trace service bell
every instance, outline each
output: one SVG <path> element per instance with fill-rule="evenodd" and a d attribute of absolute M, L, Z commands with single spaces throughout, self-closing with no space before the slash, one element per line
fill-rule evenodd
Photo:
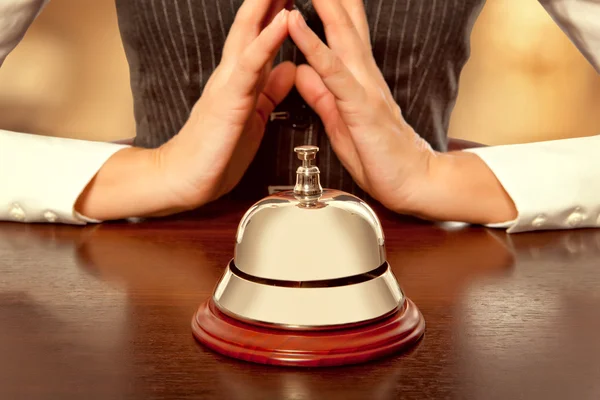
<path fill-rule="evenodd" d="M 386 259 L 384 232 L 375 212 L 362 200 L 345 192 L 321 188 L 318 168 L 315 164 L 318 148 L 314 146 L 301 146 L 294 149 L 302 163 L 297 172 L 295 189 L 268 196 L 251 207 L 242 218 L 237 231 L 234 257 L 229 263 L 210 300 L 199 309 L 193 320 L 194 335 L 208 347 L 227 355 L 256 362 L 284 365 L 336 365 L 360 362 L 378 357 L 407 346 L 420 338 L 425 330 L 422 315 L 413 303 L 405 297 Z"/>

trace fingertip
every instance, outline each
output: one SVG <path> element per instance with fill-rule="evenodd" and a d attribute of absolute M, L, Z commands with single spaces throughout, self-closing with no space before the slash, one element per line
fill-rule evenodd
<path fill-rule="evenodd" d="M 290 75 L 294 74 L 295 75 L 297 68 L 296 64 L 290 61 L 284 61 L 278 65 L 278 68 L 280 68 L 284 71 L 286 75 Z"/>
<path fill-rule="evenodd" d="M 273 19 L 270 24 L 271 25 L 278 25 L 282 26 L 283 25 L 287 25 L 287 21 L 289 13 L 289 11 L 284 8 L 279 11 Z"/>
<path fill-rule="evenodd" d="M 271 77 L 274 78 L 275 82 L 284 86 L 293 86 L 295 82 L 296 78 L 296 67 L 294 63 L 288 62 L 283 62 L 276 66 L 271 73 Z"/>
<path fill-rule="evenodd" d="M 288 32 L 297 47 L 304 53 L 313 45 L 320 40 L 317 36 L 307 24 L 302 14 L 297 10 L 292 10 L 288 19 Z"/>
<path fill-rule="evenodd" d="M 295 25 L 299 28 L 304 29 L 308 29 L 308 26 L 302 14 L 296 9 L 295 9 L 290 12 L 290 16 L 289 21 Z"/>
<path fill-rule="evenodd" d="M 285 62 L 276 66 L 271 73 L 269 80 L 266 86 L 266 90 L 270 92 L 277 88 L 275 91 L 276 93 L 285 92 L 287 94 L 295 82 L 295 77 L 296 67 L 293 63 L 289 62 Z"/>
<path fill-rule="evenodd" d="M 293 61 L 287 60 L 282 62 L 281 61 L 280 65 L 285 65 L 289 67 L 297 68 L 297 66 Z"/>
<path fill-rule="evenodd" d="M 282 10 L 285 10 L 289 12 L 288 4 L 288 0 L 268 0 L 271 1 L 271 6 L 269 14 L 265 19 L 262 26 L 263 28 L 271 24 L 275 20 Z"/>
<path fill-rule="evenodd" d="M 307 81 L 303 78 L 309 77 L 311 73 L 312 67 L 306 64 L 303 64 L 296 67 L 296 85 L 299 86 L 303 86 L 304 82 Z"/>
<path fill-rule="evenodd" d="M 301 70 L 303 72 L 301 73 L 306 73 L 312 71 L 310 70 L 314 70 L 310 65 L 306 64 L 302 64 L 297 66 L 298 72 L 299 74 Z"/>
<path fill-rule="evenodd" d="M 312 66 L 308 64 L 302 64 L 298 66 L 297 67 L 297 71 L 296 73 L 298 77 L 303 78 L 309 78 L 314 79 L 318 78 L 321 79 L 321 77 L 320 76 Z"/>
<path fill-rule="evenodd" d="M 316 71 L 310 65 L 302 65 L 297 68 L 296 74 L 295 85 L 297 89 L 302 96 L 313 109 L 315 108 L 318 99 L 329 93 L 329 91 Z"/>

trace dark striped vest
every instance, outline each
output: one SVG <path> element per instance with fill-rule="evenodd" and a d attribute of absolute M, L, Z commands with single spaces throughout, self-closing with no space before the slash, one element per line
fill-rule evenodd
<path fill-rule="evenodd" d="M 205 83 L 219 62 L 224 41 L 242 0 L 116 0 L 120 29 L 130 68 L 137 132 L 135 144 L 144 147 L 157 147 L 176 134 L 184 124 L 196 100 L 201 96 Z M 450 115 L 456 99 L 460 73 L 469 56 L 469 38 L 473 24 L 485 0 L 365 0 L 375 58 L 408 123 L 437 150 L 445 151 Z M 253 163 L 232 195 L 259 197 L 266 195 L 269 187 L 293 185 L 297 166 L 293 148 L 298 145 L 313 144 L 321 148 L 318 160 L 323 186 L 363 195 L 332 150 L 319 118 L 304 103 L 294 90 L 278 108 L 267 128 L 263 141 Z M 310 0 L 297 0 L 296 5 L 308 19 L 309 25 L 323 37 L 322 27 Z M 306 62 L 301 54 L 288 39 L 275 61 L 292 60 L 298 64 Z"/>

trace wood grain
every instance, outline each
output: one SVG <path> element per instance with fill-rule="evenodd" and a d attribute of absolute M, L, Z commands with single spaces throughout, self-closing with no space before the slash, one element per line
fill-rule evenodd
<path fill-rule="evenodd" d="M 138 223 L 113 223 L 84 227 L 0 223 L 0 399 L 165 399 L 169 398 L 236 399 L 539 399 L 595 399 L 600 397 L 600 342 L 598 338 L 600 299 L 600 229 L 512 235 L 508 238 L 503 232 L 449 224 L 434 225 L 397 216 L 379 209 L 387 240 L 388 259 L 407 296 L 416 303 L 427 321 L 427 333 L 413 350 L 371 363 L 347 367 L 301 370 L 257 365 L 229 359 L 204 348 L 193 339 L 189 322 L 200 304 L 208 298 L 232 254 L 237 223 L 249 205 L 222 202 L 190 215 Z"/>

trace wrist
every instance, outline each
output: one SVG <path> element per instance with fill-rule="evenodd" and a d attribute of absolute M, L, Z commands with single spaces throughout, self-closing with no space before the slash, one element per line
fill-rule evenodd
<path fill-rule="evenodd" d="M 512 221 L 517 217 L 517 211 L 513 202 L 492 171 L 478 156 L 472 153 L 459 151 L 446 153 L 432 153 L 428 165 L 428 171 L 424 182 L 420 184 L 411 204 L 411 213 L 428 220 L 451 221 L 457 221 L 476 224 L 488 224 Z"/>
<path fill-rule="evenodd" d="M 213 171 L 205 171 L 207 162 L 202 162 L 201 158 L 203 153 L 197 146 L 196 141 L 186 140 L 191 132 L 184 128 L 181 132 L 169 141 L 153 151 L 154 168 L 159 182 L 164 190 L 164 194 L 169 200 L 170 206 L 180 211 L 188 211 L 215 200 L 218 198 L 219 181 L 213 175 Z"/>
<path fill-rule="evenodd" d="M 182 206 L 178 203 L 176 198 L 171 194 L 160 170 L 159 153 L 156 149 L 145 149 L 133 147 L 128 147 L 117 152 L 110 157 L 80 195 L 75 206 L 76 211 L 89 218 L 102 221 L 123 219 L 133 217 L 146 217 L 167 215 L 179 211 L 183 211 Z"/>

